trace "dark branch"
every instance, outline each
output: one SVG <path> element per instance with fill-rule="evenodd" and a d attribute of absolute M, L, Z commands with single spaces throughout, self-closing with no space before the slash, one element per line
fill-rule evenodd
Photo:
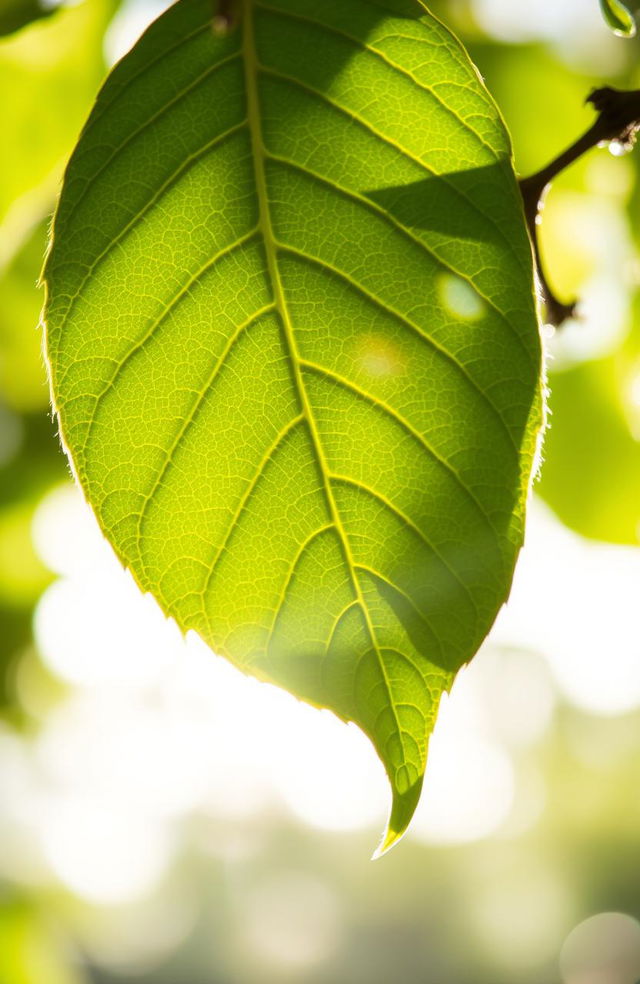
<path fill-rule="evenodd" d="M 523 199 L 526 220 L 532 242 L 542 296 L 546 309 L 546 322 L 556 327 L 575 315 L 577 301 L 564 303 L 558 299 L 549 285 L 541 259 L 537 231 L 546 191 L 552 180 L 567 167 L 589 150 L 604 142 L 617 142 L 623 151 L 633 147 L 640 125 L 640 90 L 622 91 L 607 87 L 593 91 L 586 101 L 592 104 L 599 116 L 585 134 L 544 168 L 532 176 L 521 179 L 519 183 Z"/>

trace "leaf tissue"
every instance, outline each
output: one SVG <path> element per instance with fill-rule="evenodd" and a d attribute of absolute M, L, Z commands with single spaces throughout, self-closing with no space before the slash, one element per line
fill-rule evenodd
<path fill-rule="evenodd" d="M 600 4 L 603 15 L 606 21 L 611 28 L 617 35 L 625 37 L 634 37 L 636 33 L 636 27 L 635 20 L 627 5 L 620 0 L 600 0 Z"/>
<path fill-rule="evenodd" d="M 480 645 L 507 595 L 523 533 L 524 509 L 541 415 L 539 339 L 532 286 L 532 262 L 506 127 L 460 43 L 416 0 L 240 0 L 229 31 L 214 31 L 210 0 L 181 0 L 154 23 L 107 79 L 67 169 L 46 266 L 46 350 L 61 435 L 80 485 L 120 559 L 184 631 L 192 630 L 241 669 L 359 725 L 373 742 L 388 774 L 394 800 L 382 851 L 404 833 L 420 796 L 428 741 L 441 695 Z"/>

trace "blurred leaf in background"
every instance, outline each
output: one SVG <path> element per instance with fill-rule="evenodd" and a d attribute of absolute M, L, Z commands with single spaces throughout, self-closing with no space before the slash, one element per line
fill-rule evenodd
<path fill-rule="evenodd" d="M 629 359 L 618 354 L 597 360 L 590 360 L 552 375 L 551 411 L 553 415 L 545 446 L 546 457 L 540 491 L 563 521 L 586 536 L 618 543 L 637 544 L 640 530 L 640 460 L 637 381 Z"/>
<path fill-rule="evenodd" d="M 0 125 L 7 150 L 0 159 L 0 263 L 5 264 L 36 222 L 51 210 L 63 167 L 95 96 L 96 89 L 104 73 L 102 42 L 106 25 L 113 11 L 113 5 L 107 0 L 92 0 L 73 7 L 58 9 L 55 14 L 0 41 L 0 91 L 8 95 L 0 103 Z"/>
<path fill-rule="evenodd" d="M 0 36 L 13 33 L 33 21 L 50 15 L 54 11 L 53 7 L 45 7 L 37 0 L 0 0 Z"/>
<path fill-rule="evenodd" d="M 30 528 L 34 508 L 45 490 L 53 483 L 62 481 L 67 473 L 48 414 L 49 397 L 41 349 L 39 318 L 43 297 L 37 286 L 45 249 L 49 218 L 62 170 L 104 73 L 103 36 L 114 7 L 108 0 L 94 0 L 76 7 L 61 9 L 0 41 L 0 91 L 7 95 L 0 102 L 0 119 L 6 150 L 0 158 L 0 623 L 0 706 L 10 700 L 11 670 L 31 639 L 31 610 L 42 590 L 51 577 L 33 551 Z"/>
<path fill-rule="evenodd" d="M 47 917 L 36 907 L 23 901 L 0 907 L 0 984 L 79 984 L 84 979 L 73 970 L 73 952 L 54 928 L 52 919 Z"/>
<path fill-rule="evenodd" d="M 40 413 L 48 407 L 49 396 L 42 355 L 39 323 L 42 295 L 36 288 L 38 272 L 42 263 L 43 250 L 46 243 L 48 220 L 39 222 L 32 228 L 5 266 L 0 277 L 0 387 L 5 405 L 18 414 Z"/>

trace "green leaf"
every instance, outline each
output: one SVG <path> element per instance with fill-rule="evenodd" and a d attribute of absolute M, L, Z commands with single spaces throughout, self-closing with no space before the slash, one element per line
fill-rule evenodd
<path fill-rule="evenodd" d="M 441 695 L 478 648 L 507 594 L 522 535 L 524 506 L 540 417 L 540 354 L 532 291 L 532 266 L 508 139 L 498 112 L 458 42 L 414 0 L 242 0 L 235 28 L 223 37 L 211 32 L 209 0 L 184 0 L 159 19 L 109 77 L 67 171 L 47 267 L 47 349 L 55 405 L 76 475 L 120 558 L 184 630 L 193 630 L 243 670 L 360 724 L 381 755 L 394 793 L 384 850 L 404 832 L 420 796 L 428 740 Z"/>
<path fill-rule="evenodd" d="M 626 5 L 619 0 L 600 0 L 600 4 L 604 18 L 612 30 L 618 35 L 626 37 L 634 37 L 636 33 L 636 26 L 634 18 Z"/>

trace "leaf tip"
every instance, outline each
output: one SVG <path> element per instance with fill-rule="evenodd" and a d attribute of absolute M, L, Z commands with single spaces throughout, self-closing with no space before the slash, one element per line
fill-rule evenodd
<path fill-rule="evenodd" d="M 627 4 L 622 2 L 622 0 L 600 0 L 600 4 L 603 15 L 606 21 L 615 35 L 622 37 L 631 38 L 636 35 L 636 24 L 634 16 L 628 8 Z"/>
<path fill-rule="evenodd" d="M 380 843 L 372 856 L 371 861 L 379 859 L 394 847 L 402 838 L 406 832 L 413 816 L 419 800 L 423 782 L 423 774 L 409 787 L 401 791 L 396 784 L 392 781 L 392 791 L 393 797 L 391 810 L 387 826 Z"/>

